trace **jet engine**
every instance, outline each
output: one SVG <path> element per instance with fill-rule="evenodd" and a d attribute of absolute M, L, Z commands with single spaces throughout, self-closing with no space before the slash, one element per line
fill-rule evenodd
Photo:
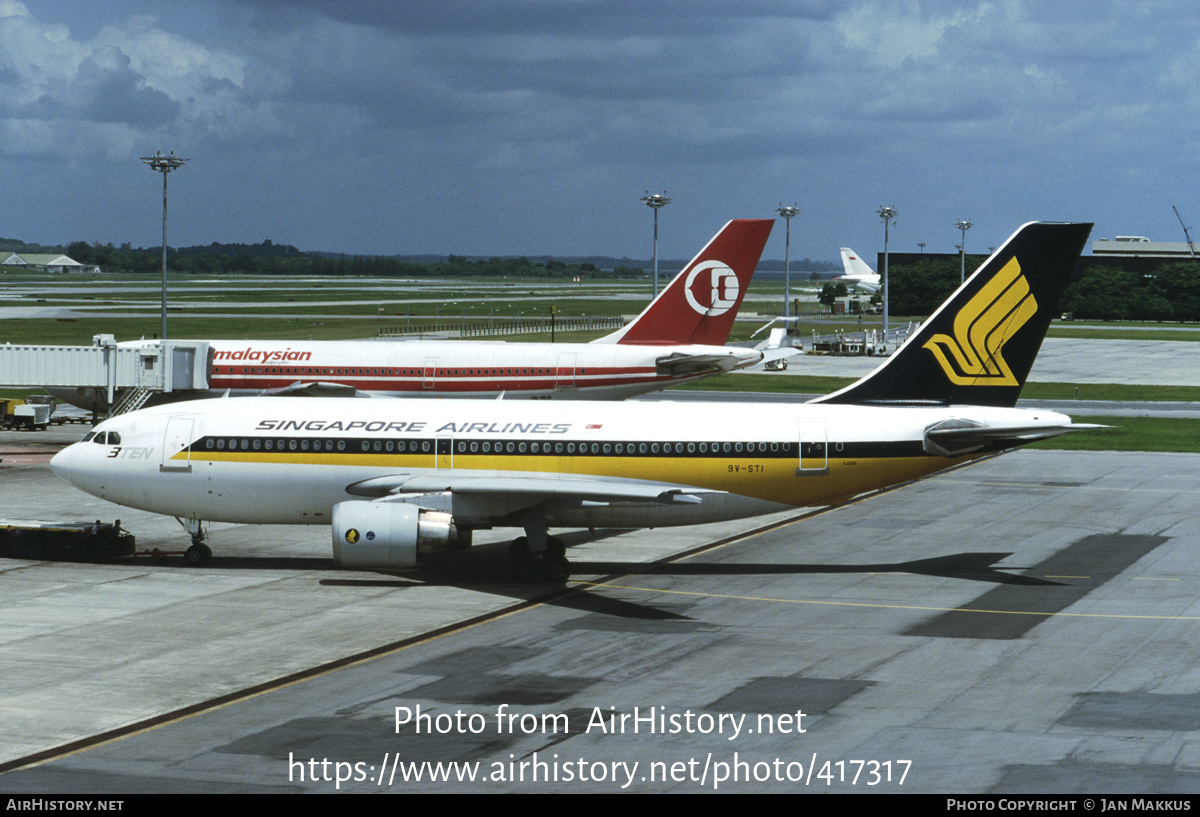
<path fill-rule="evenodd" d="M 334 506 L 332 529 L 334 560 L 340 566 L 360 568 L 394 568 L 411 567 L 429 555 L 461 549 L 470 546 L 470 530 L 459 531 L 450 514 L 426 509 L 402 502 L 345 501 Z"/>

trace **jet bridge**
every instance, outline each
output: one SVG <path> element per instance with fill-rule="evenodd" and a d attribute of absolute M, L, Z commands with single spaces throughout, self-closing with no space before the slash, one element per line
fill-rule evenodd
<path fill-rule="evenodd" d="M 0 345 L 0 386 L 40 387 L 55 391 L 74 389 L 80 392 L 89 391 L 112 407 L 119 394 L 139 396 L 142 402 L 153 394 L 207 389 L 211 352 L 208 342 L 163 340 L 133 347 L 118 346 L 113 335 L 96 335 L 91 346 L 68 346 Z"/>

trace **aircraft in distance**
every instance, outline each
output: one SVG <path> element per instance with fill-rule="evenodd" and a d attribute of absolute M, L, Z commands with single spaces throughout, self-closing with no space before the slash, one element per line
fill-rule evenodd
<path fill-rule="evenodd" d="M 724 346 L 773 225 L 773 220 L 731 220 L 635 320 L 617 331 L 589 343 L 512 343 L 500 341 L 249 341 L 212 340 L 208 390 L 158 395 L 149 404 L 223 395 L 258 395 L 268 391 L 325 396 L 486 397 L 576 399 L 621 399 L 756 364 L 764 355 L 755 349 Z M 51 389 L 57 398 L 90 409 L 98 409 L 94 389 Z M 158 341 L 136 341 L 120 345 L 144 346 Z"/>
<path fill-rule="evenodd" d="M 840 248 L 841 256 L 845 274 L 834 279 L 872 294 L 878 291 L 881 286 L 880 275 L 871 270 L 869 266 L 850 248 Z"/>
<path fill-rule="evenodd" d="M 194 537 L 187 561 L 204 564 L 212 553 L 203 542 L 205 522 L 331 525 L 334 559 L 341 566 L 368 569 L 405 568 L 435 554 L 469 546 L 472 530 L 496 527 L 524 528 L 511 547 L 515 573 L 561 581 L 570 575 L 562 541 L 547 532 L 558 527 L 638 528 L 701 523 L 765 514 L 793 507 L 837 504 L 865 492 L 924 476 L 984 455 L 1084 427 L 1061 413 L 1013 407 L 1089 233 L 1091 224 L 1030 223 L 1022 227 L 969 278 L 894 355 L 861 381 L 808 403 L 785 404 L 453 401 L 233 398 L 154 407 L 111 418 L 51 459 L 52 471 L 81 489 L 105 500 L 176 517 Z"/>

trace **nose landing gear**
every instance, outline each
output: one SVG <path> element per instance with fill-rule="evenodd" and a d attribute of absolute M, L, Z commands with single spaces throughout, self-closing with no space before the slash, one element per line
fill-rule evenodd
<path fill-rule="evenodd" d="M 206 536 L 202 521 L 194 518 L 185 520 L 176 518 L 179 522 L 190 535 L 192 544 L 184 553 L 185 562 L 190 566 L 204 566 L 212 559 L 212 549 L 204 543 Z"/>

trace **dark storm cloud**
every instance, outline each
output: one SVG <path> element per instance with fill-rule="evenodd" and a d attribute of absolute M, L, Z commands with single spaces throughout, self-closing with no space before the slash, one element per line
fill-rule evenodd
<path fill-rule="evenodd" d="M 422 37 L 502 36 L 512 34 L 539 34 L 570 35 L 585 32 L 597 38 L 634 35 L 675 36 L 682 32 L 721 34 L 731 22 L 737 23 L 748 18 L 785 17 L 799 19 L 828 20 L 840 6 L 835 0 L 740 0 L 661 0 L 652 4 L 598 0 L 450 0 L 435 3 L 397 2 L 390 0 L 360 0 L 356 2 L 330 2 L 326 0 L 231 0 L 230 4 L 253 12 L 258 24 L 274 27 L 294 25 L 299 14 Z"/>
<path fill-rule="evenodd" d="M 0 159 L 8 176 L 22 174 L 28 156 L 106 157 L 94 166 L 124 180 L 138 155 L 165 146 L 196 157 L 179 181 L 213 205 L 187 224 L 199 241 L 276 239 L 309 247 L 365 251 L 546 252 L 627 252 L 624 242 L 644 225 L 643 189 L 668 187 L 677 200 L 665 214 L 684 255 L 709 236 L 715 220 L 767 212 L 780 200 L 801 198 L 805 234 L 832 247 L 876 238 L 875 206 L 887 202 L 903 209 L 897 240 L 955 240 L 945 225 L 967 214 L 979 224 L 970 239 L 997 244 L 1016 224 L 986 225 L 1019 217 L 1084 217 L 1101 207 L 1115 219 L 1150 212 L 1147 202 L 1174 194 L 1196 163 L 1200 17 L 1191 5 L 1100 2 L 1085 7 L 1020 0 L 846 0 L 842 2 L 601 2 L 594 0 L 399 2 L 319 2 L 304 0 L 118 0 L 104 5 L 65 0 L 51 22 L 15 0 L 0 0 Z M 545 189 L 571 205 L 545 209 Z M 1127 224 L 1108 232 L 1152 233 L 1155 229 Z"/>

